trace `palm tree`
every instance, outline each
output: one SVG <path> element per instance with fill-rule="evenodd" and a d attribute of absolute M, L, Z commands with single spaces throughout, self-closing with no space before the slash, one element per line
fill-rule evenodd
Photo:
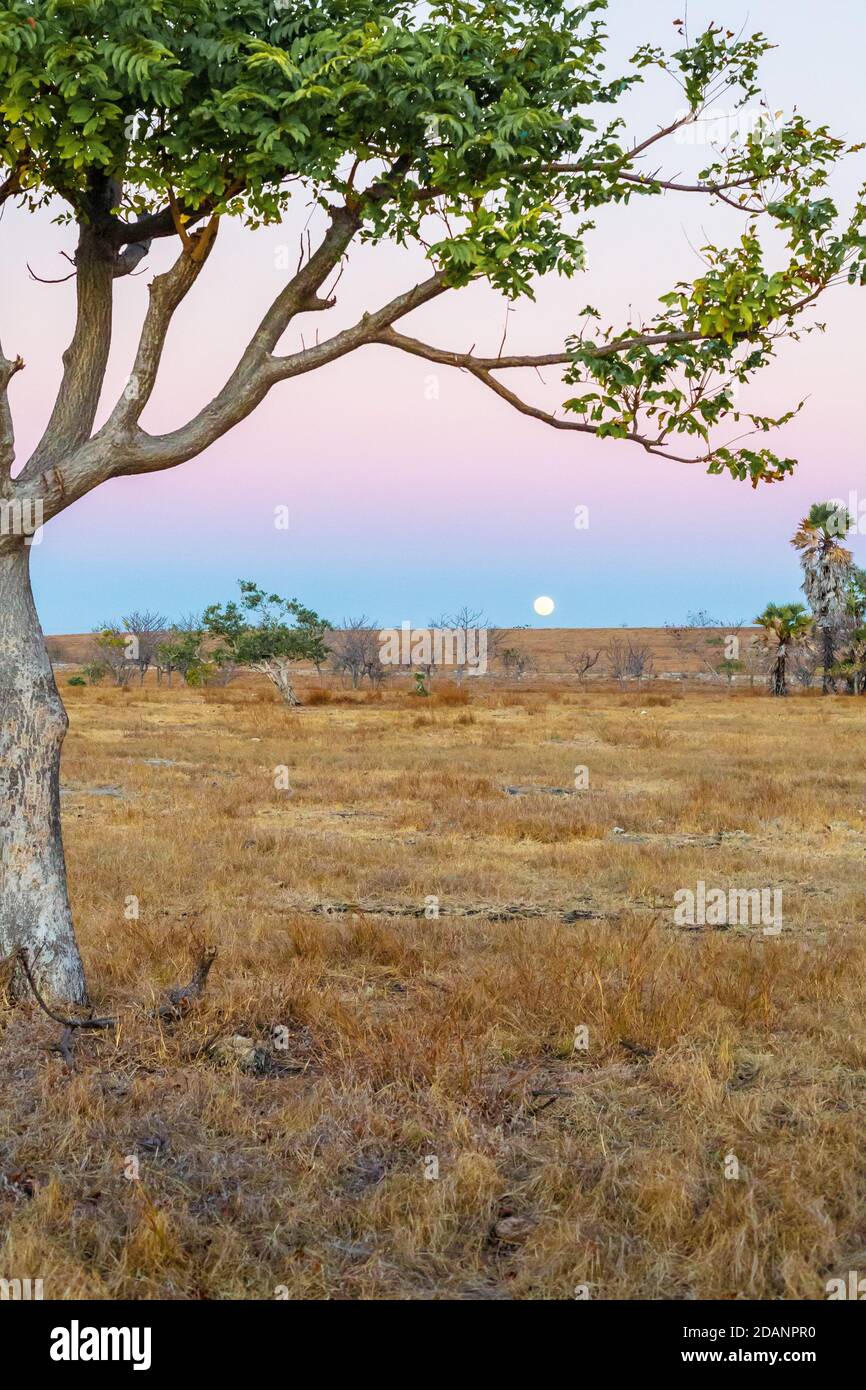
<path fill-rule="evenodd" d="M 787 696 L 786 671 L 786 660 L 791 648 L 804 643 L 814 621 L 800 602 L 780 605 L 770 603 L 754 621 L 763 629 L 757 641 L 770 653 L 772 660 L 769 682 L 772 694 L 776 696 Z"/>
<path fill-rule="evenodd" d="M 853 554 L 840 543 L 854 524 L 847 510 L 831 502 L 813 505 L 790 542 L 799 552 L 804 575 L 803 588 L 822 636 L 822 691 L 826 693 L 835 686 L 831 669 L 834 663 L 834 626 L 845 613 L 848 596 L 848 582 L 853 568 Z"/>
<path fill-rule="evenodd" d="M 854 565 L 851 570 L 846 585 L 845 615 L 846 619 L 846 641 L 833 669 L 846 680 L 850 694 L 861 695 L 866 693 L 866 571 Z"/>

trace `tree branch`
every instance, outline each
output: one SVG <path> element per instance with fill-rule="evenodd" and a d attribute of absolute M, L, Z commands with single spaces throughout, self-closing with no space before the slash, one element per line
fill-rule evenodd
<path fill-rule="evenodd" d="M 330 308 L 334 301 L 319 298 L 317 292 L 343 255 L 361 225 L 359 217 L 347 207 L 336 207 L 331 209 L 330 227 L 316 251 L 276 298 L 262 320 L 247 351 L 272 353 L 292 319 L 299 311 Z"/>
<path fill-rule="evenodd" d="M 569 352 L 535 355 L 517 355 L 482 358 L 471 354 L 436 348 L 421 341 L 398 333 L 389 326 L 377 335 L 374 341 L 399 348 L 405 352 L 460 369 L 492 371 L 509 368 L 537 368 L 556 365 L 568 365 L 573 359 Z M 648 346 L 664 346 L 701 340 L 707 336 L 697 331 L 679 331 L 669 333 L 636 335 L 622 338 L 593 348 L 596 356 L 603 357 L 633 348 Z"/>
<path fill-rule="evenodd" d="M 9 479 L 15 456 L 14 445 L 14 426 L 8 399 L 8 387 L 12 377 L 25 366 L 23 359 L 19 356 L 12 360 L 6 359 L 0 344 L 0 490 Z"/>
<path fill-rule="evenodd" d="M 149 287 L 149 303 L 131 375 L 123 394 L 114 409 L 104 429 L 110 435 L 120 435 L 138 421 L 154 389 L 168 331 L 175 311 L 197 280 L 212 249 L 217 231 L 217 219 L 213 218 L 206 227 L 189 238 L 188 249 L 184 249 L 170 270 L 156 277 Z"/>
<path fill-rule="evenodd" d="M 372 341 L 383 328 L 445 291 L 444 275 L 438 273 L 397 297 L 373 313 L 363 315 L 355 325 L 312 347 L 288 356 L 276 357 L 263 350 L 256 334 L 232 376 L 217 396 L 185 426 L 165 436 L 149 436 L 140 432 L 131 445 L 130 457 L 118 459 L 109 476 L 122 476 L 172 467 L 200 453 L 251 413 L 276 383 L 303 374 L 333 361 Z"/>
<path fill-rule="evenodd" d="M 0 186 L 0 206 L 4 203 L 7 199 L 22 191 L 21 178 L 27 166 L 28 154 L 21 154 L 7 176 Z"/>
<path fill-rule="evenodd" d="M 618 176 L 621 180 L 643 186 L 653 186 L 665 190 L 689 193 L 700 193 L 716 197 L 736 210 L 750 214 L 758 210 L 754 205 L 742 204 L 726 196 L 726 191 L 739 188 L 752 188 L 756 180 L 752 176 L 719 184 L 711 183 L 686 184 L 663 179 L 647 174 L 633 174 L 622 172 Z"/>
<path fill-rule="evenodd" d="M 167 435 L 153 436 L 134 426 L 119 404 L 118 412 L 94 438 L 82 444 L 62 465 L 42 474 L 37 495 L 43 506 L 43 519 L 48 520 L 108 478 L 165 470 L 195 457 L 249 415 L 275 384 L 327 364 L 374 340 L 384 328 L 449 288 L 441 271 L 433 276 L 401 294 L 374 312 L 366 314 L 352 327 L 315 346 L 288 356 L 276 357 L 262 347 L 257 332 L 231 376 L 213 400 L 185 425 Z M 155 309 L 146 349 L 146 372 L 153 371 L 162 318 Z M 20 495 L 34 496 L 30 486 L 21 489 Z"/>
<path fill-rule="evenodd" d="M 116 253 L 93 226 L 82 224 L 76 256 L 77 278 L 77 313 L 74 337 L 63 355 L 64 372 L 51 416 L 43 435 L 22 473 L 22 478 L 31 478 L 52 465 L 62 456 L 70 453 L 90 436 L 98 406 L 111 344 L 113 284 L 116 267 Z"/>
<path fill-rule="evenodd" d="M 434 348 L 418 340 L 398 333 L 389 327 L 378 333 L 373 341 L 383 345 L 396 347 L 411 354 L 468 371 L 498 396 L 519 412 L 559 430 L 598 435 L 598 427 L 579 421 L 562 419 L 525 401 L 495 378 L 492 373 L 499 368 L 536 367 L 568 363 L 572 360 L 568 354 L 531 355 L 496 358 L 478 358 L 466 353 L 457 353 Z M 652 439 L 634 432 L 627 436 L 628 442 L 640 444 L 646 451 L 676 462 L 691 464 L 707 460 L 670 454 L 660 439 Z M 643 341 L 669 340 L 680 335 L 651 335 Z M 638 339 L 629 339 L 624 341 L 633 345 L 642 341 Z M 616 350 L 618 344 L 610 344 L 606 351 Z"/>

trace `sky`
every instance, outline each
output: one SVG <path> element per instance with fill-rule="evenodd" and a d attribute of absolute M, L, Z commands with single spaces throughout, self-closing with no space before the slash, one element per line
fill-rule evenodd
<path fill-rule="evenodd" d="M 109 482 L 48 525 L 33 552 L 34 590 L 46 633 L 86 631 L 135 608 L 154 608 L 174 618 L 232 596 L 239 577 L 299 599 L 334 621 L 363 613 L 381 625 L 427 622 L 464 604 L 484 611 L 496 626 L 657 626 L 703 608 L 726 622 L 750 620 L 766 603 L 800 598 L 798 561 L 788 542 L 810 503 L 836 496 L 862 509 L 862 535 L 853 536 L 854 554 L 866 565 L 866 481 L 862 419 L 864 291 L 841 289 L 821 303 L 827 333 L 788 347 L 743 403 L 764 413 L 779 412 L 807 395 L 807 408 L 770 446 L 801 461 L 793 479 L 760 489 L 647 455 L 633 445 L 561 432 L 517 414 L 473 379 L 384 347 L 371 347 L 274 390 L 256 413 L 199 458 L 167 473 Z M 701 272 L 696 248 L 706 235 L 731 243 L 742 228 L 740 214 L 687 195 L 671 194 L 598 215 L 583 276 L 539 285 L 536 303 L 520 303 L 508 315 L 509 351 L 559 350 L 588 300 L 601 309 L 605 322 L 626 323 L 629 312 L 653 314 L 658 295 Z M 173 325 L 157 393 L 142 420 L 145 427 L 163 431 L 184 422 L 219 388 L 264 309 L 284 281 L 310 210 L 299 204 L 283 225 L 253 232 L 224 223 L 210 263 Z M 771 0 L 691 0 L 687 14 L 693 32 L 711 19 L 765 31 L 780 45 L 764 62 L 764 91 L 770 110 L 799 109 L 851 140 L 866 138 L 862 58 L 866 16 L 863 0 Z M 11 387 L 20 464 L 41 434 L 73 323 L 74 283 L 46 287 L 29 278 L 26 261 L 43 277 L 64 275 L 75 234 L 44 215 L 28 218 L 7 205 L 0 291 L 0 333 L 7 355 L 21 353 L 28 365 Z M 280 350 L 344 326 L 427 274 L 421 254 L 380 246 L 351 255 L 334 311 L 299 319 Z M 416 312 L 403 329 L 440 346 L 495 354 L 505 325 L 506 301 L 484 286 L 472 285 Z M 611 70 L 644 40 L 672 46 L 685 0 L 610 0 Z M 115 340 L 103 406 L 109 408 L 128 376 L 150 276 L 118 283 Z M 628 100 L 629 134 L 640 139 L 682 109 L 681 92 L 661 73 Z M 663 166 L 668 177 L 697 172 L 707 148 L 669 140 Z M 555 408 L 567 395 L 553 372 L 526 387 L 537 403 Z M 866 153 L 833 184 L 844 207 L 866 175 Z M 158 242 L 146 264 L 153 273 L 166 268 L 176 249 Z M 532 601 L 542 593 L 555 599 L 553 615 L 539 619 Z M 575 529 L 577 507 L 588 508 L 589 525 Z M 288 528 L 275 526 L 275 509 L 288 508 Z"/>

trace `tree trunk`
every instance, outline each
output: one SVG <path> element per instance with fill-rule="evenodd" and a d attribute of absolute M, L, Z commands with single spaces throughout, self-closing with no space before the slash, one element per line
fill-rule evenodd
<path fill-rule="evenodd" d="M 284 703 L 291 707 L 299 707 L 302 703 L 294 689 L 289 661 L 281 658 L 271 658 L 268 662 L 252 668 L 261 670 L 268 676 L 279 692 Z"/>
<path fill-rule="evenodd" d="M 834 662 L 834 644 L 832 627 L 829 622 L 823 626 L 822 633 L 823 660 L 822 693 L 826 694 L 835 689 L 835 680 L 829 671 Z"/>
<path fill-rule="evenodd" d="M 23 544 L 0 550 L 0 955 L 25 946 L 34 976 L 44 993 L 62 1001 L 86 1002 L 86 986 L 70 911 L 60 823 L 59 786 L 60 754 L 68 720 L 58 693 L 31 591 L 28 548 Z"/>

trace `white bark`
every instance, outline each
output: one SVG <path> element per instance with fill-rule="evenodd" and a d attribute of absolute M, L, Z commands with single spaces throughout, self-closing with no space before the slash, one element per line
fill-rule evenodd
<path fill-rule="evenodd" d="M 299 707 L 302 703 L 295 692 L 289 659 L 275 657 L 268 660 L 252 664 L 253 669 L 267 676 L 277 689 L 284 703 L 291 707 Z"/>
<path fill-rule="evenodd" d="M 58 1000 L 86 1003 L 85 981 L 70 911 L 60 824 L 59 787 L 60 754 L 68 720 L 54 680 L 30 586 L 28 547 L 20 543 L 0 548 L 0 955 L 22 946 L 27 949 L 33 973 L 43 992 Z"/>

